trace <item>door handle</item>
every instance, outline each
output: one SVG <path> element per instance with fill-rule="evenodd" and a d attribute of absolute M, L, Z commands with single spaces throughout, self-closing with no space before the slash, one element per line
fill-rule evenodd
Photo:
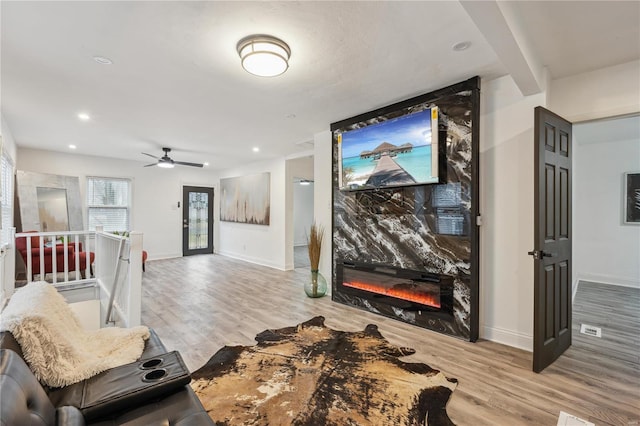
<path fill-rule="evenodd" d="M 539 260 L 545 257 L 556 257 L 557 253 L 546 252 L 541 250 L 533 250 L 535 251 L 530 251 L 526 254 L 533 256 L 535 260 Z"/>

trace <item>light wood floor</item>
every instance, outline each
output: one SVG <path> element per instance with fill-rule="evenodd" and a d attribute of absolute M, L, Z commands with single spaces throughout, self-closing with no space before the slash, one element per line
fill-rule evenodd
<path fill-rule="evenodd" d="M 330 298 L 312 299 L 306 297 L 302 287 L 307 274 L 303 269 L 284 272 L 219 256 L 202 255 L 167 260 L 149 261 L 143 280 L 143 322 L 156 330 L 169 350 L 180 350 L 190 370 L 195 370 L 224 345 L 252 345 L 256 334 L 268 328 L 278 328 L 292 325 L 323 314 L 329 327 L 352 331 L 360 330 L 370 323 L 377 324 L 381 332 L 391 343 L 415 348 L 418 353 L 403 359 L 408 362 L 423 362 L 460 381 L 448 404 L 448 414 L 457 425 L 555 425 L 561 410 L 590 421 L 598 425 L 640 425 L 640 366 L 637 355 L 622 359 L 608 356 L 576 343 L 555 363 L 540 374 L 531 372 L 531 353 L 487 341 L 470 343 L 332 302 Z M 628 331 L 628 336 L 638 335 L 636 328 Z M 630 307 L 637 312 L 638 303 Z"/>

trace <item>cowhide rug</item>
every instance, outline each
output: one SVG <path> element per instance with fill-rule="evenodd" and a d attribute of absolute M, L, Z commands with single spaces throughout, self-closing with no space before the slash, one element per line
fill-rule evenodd
<path fill-rule="evenodd" d="M 330 329 L 324 325 L 324 318 L 319 316 L 297 326 L 265 331 L 255 336 L 258 344 L 254 346 L 226 346 L 217 352 L 204 366 L 193 373 L 191 385 L 212 419 L 220 425 L 453 425 L 446 412 L 446 405 L 457 383 L 457 379 L 452 379 L 422 363 L 406 363 L 397 358 L 416 353 L 413 349 L 394 346 L 385 340 L 375 325 L 368 325 L 363 332 L 345 332 Z"/>

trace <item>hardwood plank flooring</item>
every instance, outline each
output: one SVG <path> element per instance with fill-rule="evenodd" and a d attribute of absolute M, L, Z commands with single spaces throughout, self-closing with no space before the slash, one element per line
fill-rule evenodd
<path fill-rule="evenodd" d="M 638 338 L 638 327 L 630 323 L 619 337 L 620 355 L 609 356 L 606 352 L 596 351 L 591 343 L 582 346 L 581 339 L 574 338 L 575 344 L 555 363 L 540 374 L 531 372 L 532 353 L 488 341 L 467 342 L 367 312 L 332 302 L 329 297 L 310 299 L 304 293 L 303 284 L 309 273 L 304 268 L 285 272 L 215 255 L 202 255 L 174 259 L 147 261 L 147 272 L 143 274 L 143 323 L 155 329 L 169 350 L 179 350 L 191 371 L 197 369 L 224 345 L 255 345 L 254 336 L 265 329 L 290 326 L 320 315 L 325 316 L 327 326 L 337 329 L 353 331 L 362 330 L 367 324 L 374 323 L 391 343 L 416 349 L 416 354 L 403 359 L 408 362 L 423 362 L 460 381 L 448 404 L 448 414 L 457 425 L 555 425 L 561 410 L 599 425 L 640 425 L 640 364 L 637 351 L 622 344 L 625 338 Z M 629 300 L 628 306 L 602 309 L 612 318 L 614 310 L 622 309 L 638 314 L 640 303 Z"/>

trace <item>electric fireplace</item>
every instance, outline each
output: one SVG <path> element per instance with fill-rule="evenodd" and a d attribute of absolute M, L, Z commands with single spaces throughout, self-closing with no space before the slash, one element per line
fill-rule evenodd
<path fill-rule="evenodd" d="M 344 302 L 365 307 L 373 307 L 379 312 L 389 316 L 397 316 L 398 311 L 410 311 L 418 323 L 421 318 L 428 322 L 428 318 L 453 319 L 453 277 L 441 274 L 433 274 L 425 272 L 403 269 L 385 265 L 348 262 L 338 262 L 336 273 L 336 296 Z"/>

